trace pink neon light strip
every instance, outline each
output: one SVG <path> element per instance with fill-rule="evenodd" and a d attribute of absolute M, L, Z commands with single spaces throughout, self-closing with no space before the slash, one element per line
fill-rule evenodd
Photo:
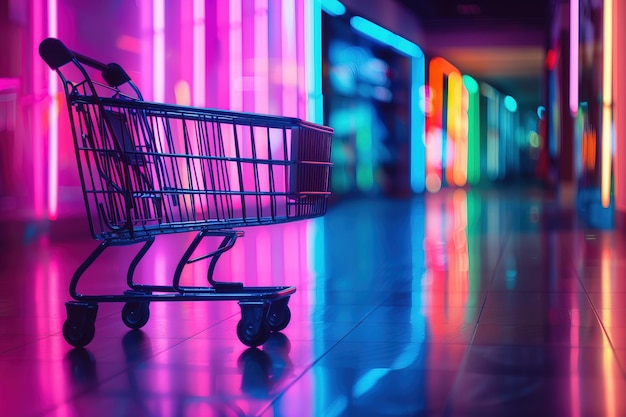
<path fill-rule="evenodd" d="M 306 54 L 303 46 L 305 45 L 305 8 L 302 2 L 296 2 L 296 59 L 298 75 L 298 82 L 296 88 L 297 94 L 296 98 L 298 107 L 297 117 L 306 118 L 307 102 L 306 75 Z"/>
<path fill-rule="evenodd" d="M 140 89 L 145 99 L 150 99 L 153 95 L 152 91 L 153 81 L 153 68 L 152 49 L 146 49 L 145 53 L 140 53 L 141 59 L 141 72 L 138 76 L 141 78 L 134 80 L 139 82 Z M 153 36 L 152 21 L 153 23 L 152 10 L 152 0 L 139 0 L 140 8 L 140 28 L 141 26 L 140 42 L 144 43 L 147 45 L 152 45 Z"/>
<path fill-rule="evenodd" d="M 280 84 L 283 79 L 284 72 L 281 55 L 282 35 L 282 25 L 274 23 L 280 22 L 282 1 L 278 0 L 269 0 L 268 9 L 268 46 L 268 78 L 268 88 L 269 114 L 282 115 L 282 88 Z"/>
<path fill-rule="evenodd" d="M 254 84 L 255 68 L 254 63 L 256 58 L 254 50 L 255 40 L 254 42 L 255 32 L 255 19 L 254 0 L 248 1 L 241 1 L 241 23 L 242 47 L 242 69 L 240 81 L 235 83 L 235 88 L 241 91 L 242 101 L 242 110 L 248 112 L 254 112 L 254 106 L 255 88 Z"/>
<path fill-rule="evenodd" d="M 217 58 L 216 68 L 214 72 L 215 76 L 215 90 L 216 94 L 212 94 L 207 97 L 207 105 L 223 109 L 230 109 L 230 86 L 233 81 L 229 78 L 230 72 L 229 51 L 225 48 L 215 47 L 215 40 L 206 45 L 210 48 L 209 53 L 211 58 Z M 229 4 L 225 2 L 217 2 L 213 8 L 215 16 L 211 21 L 215 26 L 215 37 L 211 39 L 221 39 L 224 43 L 228 42 L 230 33 Z"/>
<path fill-rule="evenodd" d="M 153 100 L 157 102 L 165 102 L 165 14 L 164 0 L 153 0 L 153 48 Z"/>
<path fill-rule="evenodd" d="M 268 113 L 269 109 L 269 84 L 268 80 L 269 70 L 268 64 L 269 60 L 269 50 L 268 41 L 269 37 L 268 22 L 268 0 L 255 0 L 254 9 L 255 16 L 254 23 L 254 90 L 254 111 L 258 113 Z"/>
<path fill-rule="evenodd" d="M 49 143 L 48 184 L 48 217 L 52 220 L 56 219 L 58 214 L 58 115 L 59 111 L 58 106 L 58 99 L 57 95 L 58 91 L 57 78 L 55 73 L 48 72 L 48 95 L 51 100 L 49 115 L 49 126 L 48 139 Z M 47 6 L 48 12 L 48 37 L 57 37 L 57 0 L 48 0 Z"/>
<path fill-rule="evenodd" d="M 205 17 L 205 5 L 204 0 L 194 0 L 193 7 L 193 106 L 205 107 L 206 103 L 206 47 L 205 34 L 206 30 Z"/>
<path fill-rule="evenodd" d="M 570 3 L 570 92 L 569 101 L 570 111 L 574 114 L 576 114 L 578 109 L 579 81 L 579 0 L 571 0 Z"/>
<path fill-rule="evenodd" d="M 34 214 L 37 219 L 42 219 L 45 215 L 45 199 L 44 195 L 45 191 L 43 167 L 44 165 L 44 145 L 42 137 L 42 120 L 37 116 L 32 128 L 33 146 L 33 204 Z M 32 79 L 32 94 L 35 99 L 34 102 L 39 102 L 36 98 L 42 89 L 40 73 L 43 69 L 43 64 L 38 54 L 38 47 L 43 35 L 43 17 L 42 3 L 39 1 L 32 1 L 32 51 L 31 62 L 34 72 Z M 35 103 L 34 110 L 35 115 L 39 115 L 40 107 Z"/>
<path fill-rule="evenodd" d="M 297 91 L 296 87 L 298 79 L 296 45 L 296 11 L 294 2 L 282 2 L 282 23 L 281 27 L 282 33 L 282 64 L 283 70 L 282 101 L 283 115 L 293 117 L 297 116 Z"/>
<path fill-rule="evenodd" d="M 268 0 L 254 0 L 254 44 L 252 54 L 253 63 L 254 107 L 254 112 L 266 114 L 269 112 L 269 25 L 269 9 Z M 260 185 L 262 189 L 269 189 L 269 179 L 268 167 L 262 167 L 260 170 Z M 257 143 L 258 149 L 256 149 L 264 154 L 268 153 L 267 143 Z M 270 203 L 266 199 L 263 203 Z"/>
<path fill-rule="evenodd" d="M 242 91 L 243 87 L 242 28 L 242 6 L 241 1 L 230 1 L 229 4 L 229 51 L 230 59 L 229 63 L 230 97 L 230 110 L 239 111 L 243 110 L 243 102 Z"/>

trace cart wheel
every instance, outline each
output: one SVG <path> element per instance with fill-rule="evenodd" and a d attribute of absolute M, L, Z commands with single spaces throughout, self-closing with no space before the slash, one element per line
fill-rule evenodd
<path fill-rule="evenodd" d="M 88 303 L 72 301 L 65 303 L 67 314 L 67 318 L 63 325 L 62 333 L 66 341 L 71 345 L 75 347 L 83 347 L 90 343 L 93 339 L 95 334 L 95 322 L 99 305 L 95 303 Z"/>
<path fill-rule="evenodd" d="M 286 328 L 290 321 L 291 317 L 291 313 L 289 307 L 285 306 L 282 310 L 275 312 L 270 313 L 267 318 L 267 321 L 270 331 L 275 332 L 281 331 Z"/>
<path fill-rule="evenodd" d="M 267 341 L 270 335 L 270 329 L 268 324 L 265 320 L 261 320 L 259 324 L 258 329 L 256 332 L 251 327 L 245 327 L 243 319 L 238 322 L 237 329 L 237 335 L 240 341 L 244 344 L 251 347 L 256 347 L 261 345 Z"/>
<path fill-rule="evenodd" d="M 148 322 L 150 314 L 149 306 L 148 302 L 127 302 L 122 309 L 122 320 L 126 326 L 132 329 L 140 329 Z"/>
<path fill-rule="evenodd" d="M 63 328 L 63 335 L 66 341 L 71 345 L 75 347 L 84 347 L 92 341 L 95 335 L 95 324 L 89 321 L 81 323 L 67 319 L 64 323 Z"/>

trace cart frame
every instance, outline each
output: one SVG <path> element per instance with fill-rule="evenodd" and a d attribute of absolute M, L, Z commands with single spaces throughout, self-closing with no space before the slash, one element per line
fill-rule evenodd
<path fill-rule="evenodd" d="M 101 242 L 76 270 L 69 284 L 70 301 L 66 303 L 67 319 L 62 327 L 66 342 L 76 347 L 86 346 L 94 337 L 98 302 L 123 302 L 122 320 L 129 328 L 139 329 L 148 322 L 150 301 L 238 301 L 242 318 L 237 325 L 237 336 L 244 345 L 258 346 L 264 343 L 272 332 L 284 329 L 290 321 L 289 298 L 297 289 L 293 286 L 251 287 L 239 282 L 221 282 L 214 279 L 216 263 L 244 234 L 239 228 L 296 221 L 325 215 L 330 191 L 330 151 L 333 132 L 331 128 L 293 118 L 147 102 L 122 67 L 115 63 L 105 64 L 70 50 L 59 39 L 49 38 L 41 42 L 39 52 L 44 61 L 55 71 L 63 83 L 86 210 L 92 237 Z M 128 289 L 121 294 L 81 294 L 77 288 L 82 276 L 109 247 L 142 245 L 127 267 L 126 278 Z M 135 283 L 135 270 L 160 235 L 191 232 L 196 235 L 179 260 L 170 286 Z M 208 259 L 207 286 L 181 286 L 181 277 L 185 266 Z M 210 253 L 193 256 L 205 237 L 221 237 L 221 243 Z M 103 83 L 94 80 L 98 71 Z"/>

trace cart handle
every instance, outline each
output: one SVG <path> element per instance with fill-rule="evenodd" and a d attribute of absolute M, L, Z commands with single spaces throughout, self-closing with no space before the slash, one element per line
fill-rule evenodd
<path fill-rule="evenodd" d="M 68 49 L 63 42 L 55 38 L 46 38 L 40 43 L 39 50 L 40 55 L 52 70 L 56 70 L 60 67 L 74 60 L 93 68 L 101 71 L 103 79 L 111 87 L 115 88 L 131 80 L 128 75 L 121 66 L 115 63 L 105 64 L 94 59 Z"/>

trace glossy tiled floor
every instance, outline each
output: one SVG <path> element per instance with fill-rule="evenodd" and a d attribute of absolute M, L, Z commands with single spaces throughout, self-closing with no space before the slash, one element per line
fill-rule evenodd
<path fill-rule="evenodd" d="M 151 303 L 151 321 L 140 331 L 129 331 L 120 320 L 121 304 L 100 304 L 94 341 L 84 349 L 71 349 L 61 335 L 68 281 L 77 266 L 97 244 L 90 239 L 53 242 L 38 241 L 6 248 L 1 254 L 0 335 L 0 416 L 293 416 L 297 417 L 372 416 L 620 416 L 626 414 L 626 270 L 626 239 L 616 231 L 588 229 L 540 192 L 526 189 L 446 192 L 410 200 L 344 202 L 333 207 L 325 218 L 249 230 L 218 266 L 218 276 L 233 276 L 251 285 L 295 285 L 299 288 L 290 301 L 292 321 L 282 334 L 276 334 L 260 349 L 248 349 L 237 340 L 235 327 L 240 315 L 236 302 Z M 114 248 L 95 266 L 79 289 L 83 292 L 122 291 L 129 248 Z M 164 236 L 138 272 L 146 281 L 167 282 L 182 247 L 192 236 Z M 196 264 L 183 277 L 191 283 L 203 279 L 202 265 Z"/>

